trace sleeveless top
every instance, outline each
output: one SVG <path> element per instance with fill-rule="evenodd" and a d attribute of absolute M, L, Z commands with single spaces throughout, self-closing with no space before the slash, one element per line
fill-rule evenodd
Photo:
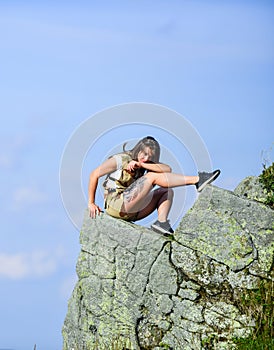
<path fill-rule="evenodd" d="M 132 159 L 130 155 L 126 153 L 121 153 L 111 156 L 116 160 L 117 166 L 117 170 L 107 175 L 105 180 L 103 184 L 104 189 L 109 193 L 114 192 L 121 193 L 132 184 L 135 180 L 143 175 L 144 171 L 141 169 L 136 169 L 133 173 L 126 170 L 127 166 Z"/>

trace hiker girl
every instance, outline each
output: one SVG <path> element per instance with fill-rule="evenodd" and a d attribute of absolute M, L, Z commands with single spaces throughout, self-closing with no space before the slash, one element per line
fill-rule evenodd
<path fill-rule="evenodd" d="M 208 184 L 217 178 L 221 171 L 217 170 L 211 173 L 199 172 L 197 176 L 188 176 L 172 173 L 170 166 L 159 162 L 160 154 L 160 147 L 158 142 L 151 136 L 147 136 L 139 141 L 131 150 L 125 150 L 126 142 L 123 147 L 123 152 L 112 156 L 91 172 L 90 176 L 88 192 L 88 206 L 91 218 L 94 218 L 102 212 L 101 208 L 95 203 L 95 194 L 98 183 L 98 179 L 102 176 L 107 175 L 103 185 L 104 187 L 104 199 L 106 212 L 113 217 L 129 221 L 136 221 L 145 218 L 157 208 L 158 218 L 156 222 L 152 224 L 151 228 L 159 233 L 166 234 L 174 233 L 169 223 L 168 216 L 172 204 L 173 196 L 173 187 L 189 185 L 195 185 L 198 191 L 200 191 Z M 153 190 L 154 185 L 160 186 Z"/>

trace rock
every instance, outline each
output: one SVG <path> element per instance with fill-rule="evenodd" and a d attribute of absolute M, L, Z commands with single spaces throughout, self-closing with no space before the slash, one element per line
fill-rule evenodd
<path fill-rule="evenodd" d="M 254 260 L 258 260 L 261 272 L 269 272 L 272 264 L 271 258 L 273 255 L 273 210 L 266 206 L 251 200 L 246 200 L 237 196 L 232 192 L 209 186 L 202 192 L 198 200 L 185 216 L 181 222 L 175 236 L 178 243 L 208 255 L 215 260 L 226 265 L 233 271 L 239 271 L 251 264 Z"/>
<path fill-rule="evenodd" d="M 248 199 L 253 200 L 259 202 L 265 203 L 266 201 L 267 196 L 267 192 L 263 187 L 262 183 L 260 182 L 258 177 L 252 176 L 248 176 L 250 177 L 247 177 L 235 188 L 234 193 L 239 196 L 245 199 Z"/>
<path fill-rule="evenodd" d="M 92 221 L 86 212 L 80 237 L 81 249 L 77 264 L 78 281 L 69 302 L 67 315 L 63 327 L 63 350 L 120 349 L 180 349 L 184 350 L 217 349 L 235 349 L 234 339 L 249 336 L 253 331 L 257 321 L 256 317 L 241 306 L 241 299 L 244 294 L 258 289 L 261 281 L 273 281 L 273 227 L 274 211 L 247 194 L 249 191 L 237 189 L 236 193 L 208 185 L 182 220 L 172 240 L 141 226 L 115 219 L 104 213 Z"/>

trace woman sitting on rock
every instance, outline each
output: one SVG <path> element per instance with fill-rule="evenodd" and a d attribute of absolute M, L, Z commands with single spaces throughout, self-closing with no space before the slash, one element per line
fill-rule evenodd
<path fill-rule="evenodd" d="M 221 171 L 216 169 L 213 173 L 199 172 L 197 176 L 186 176 L 182 174 L 176 174 L 171 172 L 171 168 L 167 165 L 159 162 L 160 154 L 160 147 L 158 142 L 151 136 L 147 136 L 139 141 L 133 149 L 126 151 L 124 143 L 123 152 L 112 156 L 91 172 L 90 176 L 88 192 L 88 206 L 90 213 L 90 217 L 94 218 L 102 212 L 101 208 L 95 204 L 95 194 L 98 183 L 98 179 L 102 176 L 107 175 L 104 185 L 105 190 L 104 195 L 106 213 L 114 217 L 129 221 L 136 221 L 146 217 L 157 209 L 158 215 L 158 220 L 150 226 L 154 231 L 164 234 L 170 234 L 174 232 L 169 223 L 168 216 L 173 200 L 173 187 L 189 185 L 195 185 L 199 192 L 208 184 L 217 178 Z M 159 188 L 152 190 L 155 185 L 161 186 Z"/>

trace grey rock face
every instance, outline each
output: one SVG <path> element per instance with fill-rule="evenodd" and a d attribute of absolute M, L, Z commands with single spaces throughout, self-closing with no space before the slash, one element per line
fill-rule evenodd
<path fill-rule="evenodd" d="M 252 176 L 248 176 L 250 177 L 247 177 L 235 188 L 234 193 L 239 196 L 245 199 L 248 199 L 264 203 L 266 202 L 267 193 L 260 182 L 258 177 Z"/>
<path fill-rule="evenodd" d="M 252 333 L 256 320 L 240 307 L 239 302 L 244 291 L 256 289 L 262 279 L 274 281 L 273 266 L 273 254 L 274 244 L 273 231 L 274 211 L 255 200 L 209 185 L 199 196 L 195 204 L 182 220 L 172 240 L 164 237 L 146 228 L 112 218 L 104 214 L 92 221 L 86 213 L 80 238 L 81 250 L 77 264 L 78 281 L 69 302 L 68 310 L 63 329 L 64 350 L 115 349 L 178 349 L 186 350 L 215 349 L 235 349 L 233 338 L 246 337 Z"/>

